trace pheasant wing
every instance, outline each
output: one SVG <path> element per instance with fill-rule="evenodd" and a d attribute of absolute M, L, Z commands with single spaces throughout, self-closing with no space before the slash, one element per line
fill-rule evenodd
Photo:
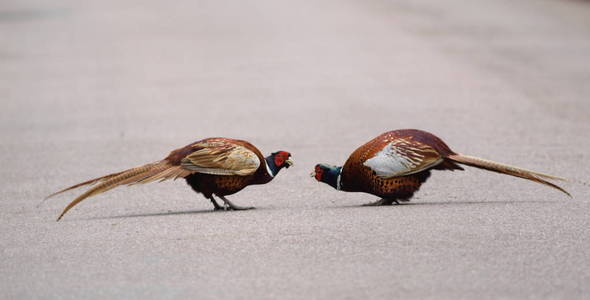
<path fill-rule="evenodd" d="M 260 165 L 260 160 L 256 154 L 252 151 L 243 146 L 222 140 L 217 140 L 198 143 L 193 145 L 196 150 L 185 157 L 181 161 L 181 167 L 193 172 L 216 175 L 236 175 L 245 176 L 254 173 Z"/>
<path fill-rule="evenodd" d="M 388 143 L 378 152 L 371 158 L 366 160 L 363 164 L 373 170 L 379 176 L 385 178 L 395 177 L 414 174 L 435 166 L 443 161 L 442 156 L 433 148 L 425 144 L 409 139 L 398 138 Z"/>

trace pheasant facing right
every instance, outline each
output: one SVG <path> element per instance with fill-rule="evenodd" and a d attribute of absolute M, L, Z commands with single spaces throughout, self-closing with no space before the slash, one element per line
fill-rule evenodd
<path fill-rule="evenodd" d="M 566 190 L 546 180 L 566 180 L 562 178 L 528 170 L 454 152 L 439 138 L 432 134 L 424 131 L 413 129 L 391 131 L 384 133 L 363 145 L 353 152 L 343 166 L 335 166 L 324 164 L 317 164 L 314 171 L 311 175 L 318 181 L 326 183 L 338 190 L 353 192 L 364 192 L 378 196 L 383 199 L 366 205 L 390 205 L 399 201 L 408 201 L 419 188 L 428 178 L 432 169 L 445 170 L 464 170 L 457 163 L 523 178 L 547 185 L 561 191 L 571 197 Z"/>
<path fill-rule="evenodd" d="M 156 181 L 162 181 L 170 179 L 184 178 L 194 191 L 203 194 L 206 198 L 210 199 L 216 211 L 223 208 L 213 198 L 213 194 L 224 201 L 224 209 L 240 210 L 254 208 L 252 207 L 241 207 L 230 202 L 225 196 L 236 193 L 250 185 L 265 184 L 273 180 L 282 168 L 288 168 L 293 164 L 290 153 L 285 151 L 275 152 L 265 158 L 256 147 L 247 141 L 228 138 L 217 137 L 219 138 L 207 138 L 172 151 L 167 157 L 160 161 L 85 181 L 49 195 L 46 199 L 62 193 L 79 187 L 96 184 L 67 205 L 57 220 L 58 221 L 73 207 L 88 197 L 102 193 L 121 185 L 141 184 Z"/>

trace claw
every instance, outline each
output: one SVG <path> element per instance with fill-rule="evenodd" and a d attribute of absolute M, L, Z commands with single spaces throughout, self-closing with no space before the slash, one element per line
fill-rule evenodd
<path fill-rule="evenodd" d="M 378 206 L 391 205 L 391 204 L 390 200 L 382 199 L 381 199 L 374 202 L 364 204 L 361 206 Z"/>
<path fill-rule="evenodd" d="M 233 203 L 224 197 L 223 196 L 219 196 L 224 202 L 224 209 L 227 210 L 246 210 L 253 209 L 256 207 L 244 207 L 233 204 Z"/>

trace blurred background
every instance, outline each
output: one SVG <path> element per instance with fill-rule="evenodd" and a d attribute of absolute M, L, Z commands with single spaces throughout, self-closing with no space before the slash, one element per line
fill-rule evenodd
<path fill-rule="evenodd" d="M 590 279 L 587 224 L 587 186 L 566 185 L 575 197 L 573 201 L 538 185 L 471 169 L 466 172 L 436 172 L 413 201 L 420 203 L 457 203 L 448 212 L 434 205 L 409 212 L 397 210 L 323 211 L 327 207 L 351 207 L 374 200 L 370 195 L 339 193 L 317 183 L 308 176 L 316 162 L 342 164 L 354 149 L 384 131 L 414 127 L 435 133 L 455 150 L 553 174 L 588 180 L 590 113 L 590 2 L 577 0 L 469 1 L 384 0 L 380 1 L 85 1 L 3 0 L 0 4 L 0 122 L 2 249 L 0 298 L 109 297 L 172 297 L 176 296 L 282 298 L 369 297 L 454 298 L 484 294 L 493 297 L 588 297 Z M 46 194 L 80 181 L 163 158 L 171 150 L 212 135 L 247 139 L 266 154 L 280 149 L 292 152 L 297 166 L 280 174 L 270 185 L 249 188 L 230 198 L 239 205 L 256 205 L 260 210 L 234 214 L 192 214 L 210 209 L 210 203 L 180 182 L 120 189 L 85 202 L 65 217 L 72 221 L 56 224 L 52 221 L 74 193 L 35 207 Z M 415 230 L 405 234 L 412 242 L 405 255 L 390 250 L 401 245 L 388 235 L 369 243 L 363 239 L 385 228 L 400 228 L 400 219 Z M 367 247 L 354 250 L 369 256 L 350 266 L 330 259 L 335 251 L 362 244 Z M 566 239 L 533 255 L 510 256 L 540 248 L 538 241 Z M 257 261 L 258 268 L 247 264 L 237 274 L 231 263 L 238 256 Z M 207 250 L 191 248 L 204 243 L 198 229 L 211 230 L 205 238 L 218 237 Z M 260 240 L 241 241 L 240 228 L 258 231 Z M 562 253 L 533 271 L 527 268 L 550 253 Z M 206 258 L 173 255 L 188 249 L 205 251 Z M 284 246 L 282 254 L 262 263 L 257 258 Z M 439 239 L 452 233 L 462 242 L 450 247 Z M 284 242 L 285 231 L 312 238 Z M 379 279 L 389 283 L 406 280 L 399 289 L 375 284 Z M 482 250 L 444 256 L 455 247 Z M 488 204 L 467 206 L 467 202 L 502 203 L 490 213 Z M 428 265 L 412 249 L 427 248 Z M 470 273 L 477 279 L 468 288 L 462 285 Z M 245 243 L 253 247 L 249 253 L 235 252 Z M 147 263 L 142 253 L 150 253 L 159 263 Z M 232 232 L 234 239 L 216 236 Z M 291 242 L 307 249 L 288 248 Z M 100 251 L 105 244 L 116 252 Z M 506 252 L 506 242 L 517 250 Z M 485 244 L 498 238 L 501 244 Z M 226 288 L 226 280 L 237 284 Z M 292 284 L 275 279 L 289 278 Z"/>

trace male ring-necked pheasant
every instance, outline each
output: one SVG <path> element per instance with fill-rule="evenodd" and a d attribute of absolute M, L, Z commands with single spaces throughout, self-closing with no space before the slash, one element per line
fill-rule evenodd
<path fill-rule="evenodd" d="M 291 153 L 283 151 L 275 152 L 265 158 L 258 149 L 247 141 L 220 137 L 204 139 L 172 151 L 167 157 L 160 161 L 93 179 L 71 186 L 48 196 L 46 199 L 61 193 L 86 185 L 97 184 L 75 199 L 65 208 L 57 220 L 61 219 L 67 211 L 83 200 L 91 196 L 99 194 L 121 185 L 130 184 L 139 184 L 170 179 L 184 178 L 194 191 L 201 193 L 213 203 L 215 210 L 224 209 L 240 210 L 254 208 L 237 206 L 224 197 L 233 194 L 249 185 L 269 183 L 283 167 L 287 168 L 293 164 L 290 158 Z M 216 201 L 212 195 L 218 196 L 225 203 L 222 208 Z"/>
<path fill-rule="evenodd" d="M 550 186 L 570 195 L 566 190 L 546 180 L 565 180 L 557 177 L 475 157 L 460 154 L 453 151 L 439 138 L 432 134 L 424 131 L 412 129 L 390 131 L 382 134 L 355 150 L 349 157 L 344 166 L 335 166 L 324 164 L 317 164 L 314 171 L 311 175 L 318 181 L 323 182 L 339 190 L 353 192 L 364 192 L 378 196 L 383 199 L 366 205 L 388 205 L 402 201 L 408 201 L 419 188 L 428 178 L 432 169 L 443 170 L 464 170 L 457 163 L 523 178 Z"/>

